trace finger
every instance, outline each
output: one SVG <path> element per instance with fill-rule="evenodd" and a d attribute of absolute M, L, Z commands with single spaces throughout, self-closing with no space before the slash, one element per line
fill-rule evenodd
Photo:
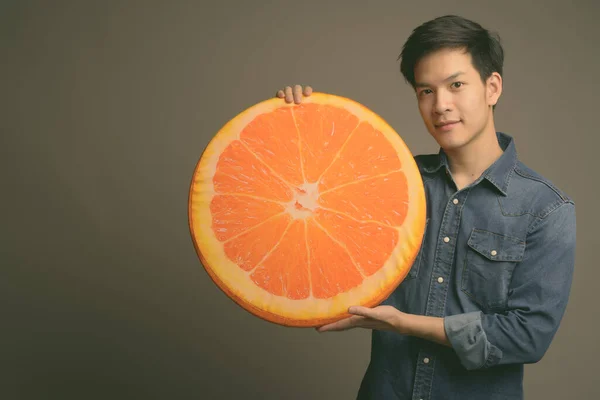
<path fill-rule="evenodd" d="M 305 97 L 306 95 L 307 97 L 311 95 L 313 91 L 313 90 L 311 86 L 305 86 L 303 93 Z"/>
<path fill-rule="evenodd" d="M 353 306 L 348 309 L 349 313 L 354 315 L 377 319 L 377 313 L 372 309 L 366 307 L 358 306 Z"/>
<path fill-rule="evenodd" d="M 327 325 L 317 328 L 317 332 L 337 331 L 341 331 L 351 329 L 356 327 L 360 327 L 362 322 L 364 321 L 364 318 L 359 316 L 352 316 L 354 317 L 347 318 Z"/>
<path fill-rule="evenodd" d="M 285 97 L 285 101 L 288 103 L 292 103 L 293 101 L 293 96 L 292 89 L 290 86 L 286 86 L 284 90 Z"/>
<path fill-rule="evenodd" d="M 276 94 L 276 97 L 280 98 L 284 98 L 285 95 L 283 90 L 278 90 Z"/>
<path fill-rule="evenodd" d="M 294 101 L 296 104 L 300 104 L 302 100 L 302 86 L 300 85 L 295 85 L 293 89 L 293 93 Z"/>
<path fill-rule="evenodd" d="M 339 331 L 343 331 L 351 329 L 354 327 L 351 323 L 347 322 L 343 322 L 345 323 L 334 323 L 330 324 L 317 328 L 317 332 L 321 333 L 328 332 Z"/>

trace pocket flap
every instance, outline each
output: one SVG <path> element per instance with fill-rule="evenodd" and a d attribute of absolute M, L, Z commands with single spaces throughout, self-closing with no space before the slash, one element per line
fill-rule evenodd
<path fill-rule="evenodd" d="M 468 245 L 474 250 L 491 261 L 522 261 L 526 242 L 517 238 L 479 229 L 474 228 L 468 241 Z"/>

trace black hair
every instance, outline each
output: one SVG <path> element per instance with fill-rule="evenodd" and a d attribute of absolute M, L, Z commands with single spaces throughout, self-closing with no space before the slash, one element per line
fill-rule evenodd
<path fill-rule="evenodd" d="M 464 49 L 471 55 L 473 67 L 478 71 L 483 82 L 495 71 L 502 76 L 503 70 L 504 52 L 498 35 L 485 29 L 478 23 L 456 15 L 445 15 L 426 22 L 414 29 L 404 45 L 398 60 L 401 60 L 400 69 L 406 81 L 416 90 L 415 83 L 414 68 L 421 58 L 435 51 L 443 49 Z"/>

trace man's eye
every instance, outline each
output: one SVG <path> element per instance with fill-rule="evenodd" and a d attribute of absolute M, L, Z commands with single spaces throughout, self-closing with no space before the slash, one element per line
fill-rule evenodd
<path fill-rule="evenodd" d="M 458 87 L 462 86 L 462 82 L 454 82 L 452 85 L 456 88 L 460 88 Z"/>
<path fill-rule="evenodd" d="M 431 90 L 429 89 L 425 89 L 421 91 L 421 95 L 425 95 L 431 93 Z"/>

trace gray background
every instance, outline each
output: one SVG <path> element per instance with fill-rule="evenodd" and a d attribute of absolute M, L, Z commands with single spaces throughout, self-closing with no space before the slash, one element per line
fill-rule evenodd
<path fill-rule="evenodd" d="M 504 91 L 496 111 L 497 128 L 514 136 L 521 159 L 575 198 L 578 214 L 578 246 L 576 272 L 570 303 L 558 335 L 542 362 L 526 367 L 526 399 L 600 398 L 595 368 L 599 356 L 596 299 L 599 275 L 597 268 L 598 185 L 595 171 L 598 139 L 599 4 L 593 1 L 412 1 L 161 1 L 42 1 L 4 1 L 0 4 L 1 76 L 1 256 L 0 396 L 4 399 L 187 399 L 353 399 L 369 359 L 369 331 L 318 334 L 311 329 L 289 329 L 264 322 L 242 310 L 214 286 L 197 259 L 187 228 L 187 197 L 191 174 L 205 145 L 224 123 L 246 108 L 273 95 L 282 86 L 302 82 L 319 90 L 353 98 L 382 115 L 400 134 L 415 154 L 439 150 L 424 128 L 410 87 L 403 82 L 396 59 L 405 40 L 415 26 L 441 14 L 458 13 L 501 33 L 506 53 Z"/>

